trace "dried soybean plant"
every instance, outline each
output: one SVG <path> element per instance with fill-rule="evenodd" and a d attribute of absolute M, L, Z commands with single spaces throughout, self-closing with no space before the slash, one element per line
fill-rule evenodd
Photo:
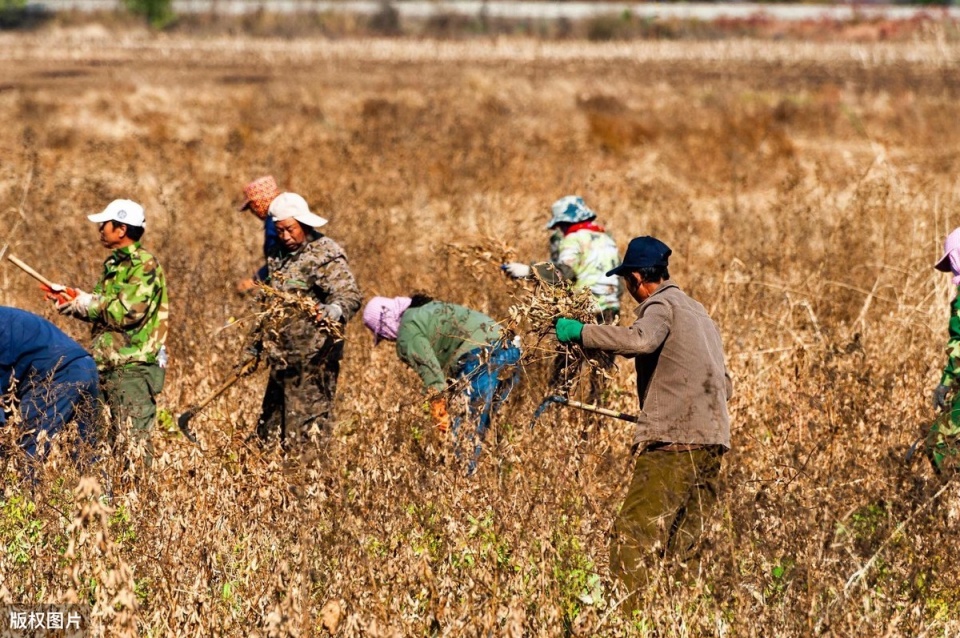
<path fill-rule="evenodd" d="M 528 335 L 525 341 L 533 343 L 525 346 L 522 363 L 526 364 L 549 358 L 559 358 L 551 383 L 559 384 L 558 391 L 566 395 L 576 380 L 581 369 L 586 365 L 591 373 L 605 374 L 601 365 L 589 356 L 579 343 L 559 343 L 555 337 L 554 324 L 559 317 L 576 319 L 587 324 L 597 323 L 597 308 L 591 292 L 585 289 L 576 290 L 561 280 L 551 264 L 535 264 L 531 280 L 524 282 L 523 295 L 515 295 L 517 302 L 509 307 L 510 320 L 507 327 L 515 333 Z"/>
<path fill-rule="evenodd" d="M 456 259 L 466 266 L 466 270 L 474 279 L 480 280 L 486 272 L 494 273 L 493 269 L 486 270 L 485 265 L 492 265 L 498 268 L 504 263 L 515 260 L 516 251 L 504 241 L 489 236 L 485 236 L 471 243 L 463 243 L 449 242 L 444 245 L 444 250 L 448 258 Z"/>
<path fill-rule="evenodd" d="M 256 285 L 259 295 L 260 308 L 255 315 L 258 321 L 254 332 L 256 337 L 269 335 L 274 337 L 278 336 L 283 327 L 293 320 L 305 318 L 311 318 L 316 324 L 320 333 L 331 336 L 338 341 L 344 337 L 341 323 L 324 315 L 317 316 L 319 303 L 303 295 L 283 290 L 261 282 Z"/>
<path fill-rule="evenodd" d="M 557 318 L 564 317 L 577 319 L 586 323 L 596 323 L 597 309 L 589 290 L 574 290 L 566 283 L 550 262 L 534 264 L 531 277 L 525 280 L 509 280 L 516 284 L 512 293 L 515 303 L 508 308 L 509 320 L 504 327 L 507 333 L 526 335 L 521 366 L 549 359 L 559 358 L 551 383 L 560 385 L 556 390 L 564 394 L 568 393 L 585 364 L 592 374 L 607 375 L 602 366 L 588 355 L 579 344 L 562 344 L 555 340 L 554 325 Z M 498 266 L 515 259 L 516 250 L 500 239 L 485 237 L 472 243 L 449 243 L 445 245 L 447 254 L 462 261 L 475 279 L 479 279 L 486 270 L 481 267 L 487 264 Z"/>

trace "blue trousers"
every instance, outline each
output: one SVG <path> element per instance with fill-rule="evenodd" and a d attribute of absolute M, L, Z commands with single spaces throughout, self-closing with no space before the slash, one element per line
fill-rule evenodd
<path fill-rule="evenodd" d="M 466 441 L 474 448 L 468 463 L 467 475 L 471 475 L 476 471 L 477 461 L 482 449 L 482 443 L 490 426 L 492 416 L 507 398 L 510 392 L 519 380 L 519 369 L 517 365 L 521 356 L 520 349 L 510 342 L 498 342 L 487 346 L 474 349 L 462 357 L 456 377 L 466 382 L 465 393 L 467 399 L 469 420 L 477 424 L 474 431 Z M 460 429 L 462 418 L 458 416 L 454 420 L 452 428 L 458 450 L 460 450 L 461 438 Z"/>
<path fill-rule="evenodd" d="M 98 389 L 98 372 L 92 357 L 85 357 L 73 361 L 57 371 L 51 379 L 31 379 L 22 388 L 19 399 L 23 433 L 19 440 L 20 447 L 30 457 L 44 456 L 48 450 L 49 445 L 38 451 L 38 434 L 45 431 L 48 438 L 53 438 L 70 420 L 75 420 L 82 441 L 92 442 L 96 424 Z"/>

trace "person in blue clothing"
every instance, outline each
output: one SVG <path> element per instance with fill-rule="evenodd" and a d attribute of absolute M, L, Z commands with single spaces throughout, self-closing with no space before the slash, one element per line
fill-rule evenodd
<path fill-rule="evenodd" d="M 0 393 L 3 409 L 0 413 L 0 427 L 5 427 L 18 411 L 21 433 L 18 443 L 29 457 L 42 457 L 49 446 L 39 449 L 38 435 L 44 431 L 50 439 L 68 423 L 75 420 L 82 440 L 92 442 L 97 411 L 98 385 L 97 367 L 91 355 L 54 325 L 41 317 L 19 309 L 0 306 Z"/>
<path fill-rule="evenodd" d="M 279 247 L 279 237 L 272 217 L 268 214 L 270 205 L 280 192 L 274 177 L 268 175 L 257 179 L 247 184 L 243 190 L 245 199 L 238 208 L 239 211 L 247 210 L 264 223 L 264 237 L 263 252 L 265 258 L 272 253 L 274 248 Z M 237 290 L 242 293 L 251 289 L 258 283 L 266 281 L 268 273 L 266 263 L 251 277 L 240 281 L 237 285 Z"/>

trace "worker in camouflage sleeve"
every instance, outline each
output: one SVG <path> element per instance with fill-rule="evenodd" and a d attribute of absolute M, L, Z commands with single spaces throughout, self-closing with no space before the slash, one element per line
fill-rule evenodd
<path fill-rule="evenodd" d="M 316 230 L 328 221 L 311 212 L 306 201 L 295 193 L 282 193 L 273 200 L 269 208 L 280 242 L 268 259 L 268 285 L 285 293 L 294 293 L 316 304 L 316 314 L 309 314 L 293 309 L 262 334 L 262 348 L 271 369 L 257 431 L 262 440 L 278 436 L 285 448 L 299 447 L 308 440 L 317 445 L 331 433 L 334 417 L 334 401 L 344 344 L 343 340 L 331 337 L 317 322 L 322 318 L 344 324 L 359 310 L 362 297 L 343 250 L 336 242 Z"/>
<path fill-rule="evenodd" d="M 150 433 L 156 417 L 156 399 L 164 385 L 166 358 L 164 346 L 168 328 L 168 297 L 164 272 L 156 258 L 140 246 L 145 227 L 144 208 L 131 200 L 114 200 L 100 213 L 88 216 L 89 220 L 99 224 L 100 243 L 113 251 L 104 263 L 101 277 L 91 293 L 71 288 L 55 291 L 58 312 L 91 323 L 93 338 L 92 353 L 100 374 L 101 393 L 110 409 L 111 420 L 106 439 L 114 445 L 120 432 L 130 424 L 130 441 L 142 451 L 147 466 L 151 464 L 153 453 Z"/>
<path fill-rule="evenodd" d="M 612 237 L 596 220 L 596 213 L 586 206 L 581 197 L 570 195 L 557 200 L 551 207 L 552 215 L 545 228 L 553 231 L 550 241 L 551 262 L 529 264 L 518 262 L 505 263 L 502 268 L 507 275 L 517 279 L 530 278 L 535 272 L 542 280 L 555 283 L 567 282 L 576 290 L 589 290 L 595 302 L 598 324 L 616 324 L 620 309 L 621 282 L 618 277 L 606 274 L 620 263 L 617 245 Z M 564 357 L 559 357 L 556 362 L 552 384 L 572 382 Z M 594 375 L 591 379 L 590 399 L 598 402 L 602 389 L 600 375 Z M 614 357 L 604 352 L 590 353 L 605 369 L 614 366 Z"/>
<path fill-rule="evenodd" d="M 957 470 L 960 465 L 960 395 L 957 391 L 960 386 L 960 227 L 950 233 L 946 239 L 944 254 L 935 265 L 935 269 L 953 274 L 952 282 L 957 293 L 953 300 L 948 326 L 949 339 L 946 346 L 947 363 L 942 373 L 940 381 L 933 394 L 934 407 L 942 411 L 931 427 L 926 437 L 925 448 L 926 454 L 937 474 L 942 476 Z"/>

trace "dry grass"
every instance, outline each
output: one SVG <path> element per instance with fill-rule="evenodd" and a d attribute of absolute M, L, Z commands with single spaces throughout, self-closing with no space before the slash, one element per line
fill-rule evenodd
<path fill-rule="evenodd" d="M 903 465 L 905 449 L 933 415 L 927 401 L 943 359 L 949 281 L 931 269 L 946 233 L 958 220 L 960 49 L 941 40 L 899 45 L 809 45 L 748 42 L 547 45 L 520 40 L 486 43 L 193 40 L 174 36 L 99 38 L 63 33 L 0 37 L 0 106 L 7 119 L 0 133 L 0 206 L 12 251 L 54 280 L 90 287 L 105 255 L 84 216 L 121 194 L 145 202 L 150 222 L 146 240 L 165 266 L 171 286 L 171 368 L 161 403 L 169 416 L 209 394 L 241 358 L 243 331 L 219 328 L 257 309 L 232 286 L 259 264 L 260 229 L 252 218 L 231 211 L 243 182 L 268 171 L 330 218 L 329 234 L 344 246 L 366 296 L 425 290 L 507 320 L 520 292 L 495 268 L 503 250 L 524 259 L 546 254 L 546 208 L 558 195 L 580 193 L 624 246 L 632 235 L 654 233 L 675 249 L 671 273 L 720 323 L 737 393 L 731 404 L 734 449 L 725 459 L 724 492 L 700 572 L 664 579 L 646 592 L 640 615 L 626 619 L 616 606 L 623 593 L 609 575 L 605 537 L 630 477 L 629 427 L 557 408 L 529 430 L 531 411 L 546 393 L 544 364 L 534 364 L 496 423 L 475 479 L 465 480 L 431 426 L 417 380 L 388 347 L 375 348 L 358 320 L 350 322 L 339 397 L 339 421 L 325 458 L 302 466 L 246 442 L 258 412 L 264 373 L 246 378 L 192 422 L 203 446 L 188 445 L 165 415 L 157 429 L 155 470 L 132 491 L 113 456 L 102 463 L 115 491 L 108 509 L 97 504 L 97 486 L 56 453 L 32 487 L 21 478 L 16 457 L 4 463 L 0 525 L 0 600 L 85 601 L 103 621 L 106 635 L 322 635 L 338 616 L 337 635 L 952 635 L 960 631 L 960 591 L 952 539 L 959 533 L 956 484 L 943 489 L 923 464 Z M 6 266 L 0 270 L 0 302 L 47 315 L 85 343 L 81 327 L 54 316 L 30 281 Z M 637 410 L 631 367 L 623 361 L 604 402 L 627 413 Z M 503 244 L 487 258 L 463 258 L 491 236 Z M 26 178 L 33 172 L 23 225 L 12 233 Z"/>

